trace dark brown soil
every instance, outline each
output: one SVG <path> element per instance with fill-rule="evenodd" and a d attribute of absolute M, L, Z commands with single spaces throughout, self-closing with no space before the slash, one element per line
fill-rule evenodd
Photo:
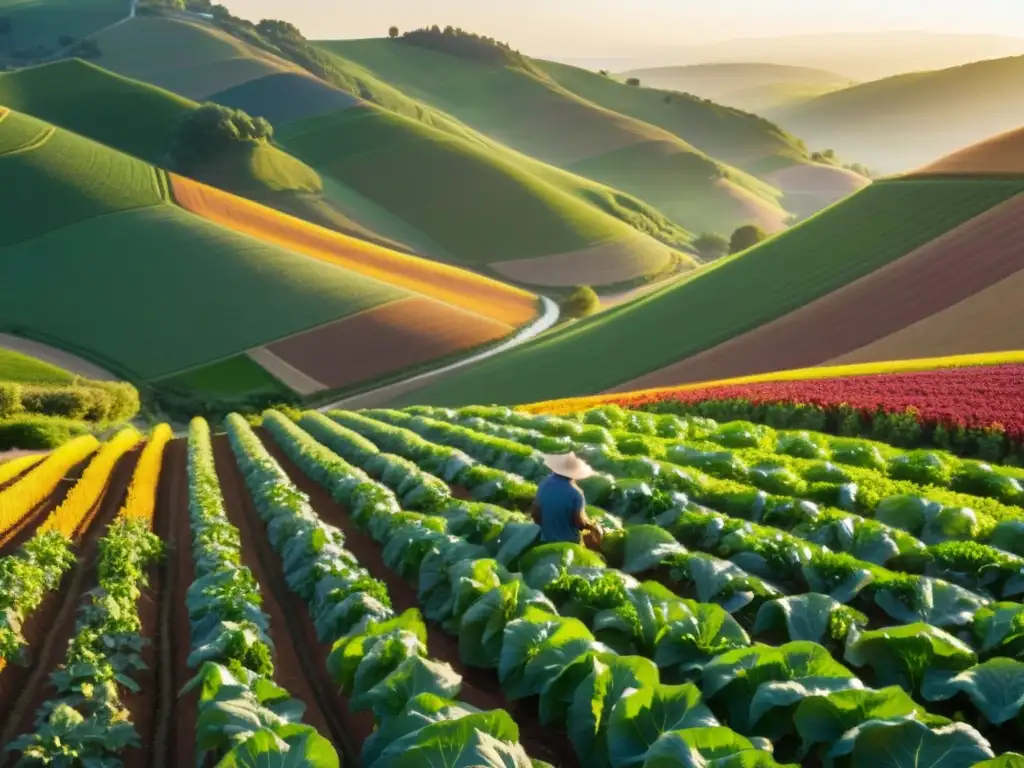
<path fill-rule="evenodd" d="M 275 681 L 307 706 L 303 720 L 332 741 L 344 753 L 346 765 L 358 765 L 359 749 L 374 727 L 371 713 L 351 713 L 346 700 L 338 694 L 326 671 L 326 659 L 330 651 L 330 643 L 319 643 L 306 606 L 286 586 L 279 557 L 270 547 L 263 522 L 256 511 L 226 436 L 214 438 L 215 460 L 229 519 L 241 532 L 243 563 L 251 569 L 260 586 L 263 597 L 263 610 L 270 616 L 272 638 L 275 648 Z"/>
<path fill-rule="evenodd" d="M 405 298 L 267 345 L 271 352 L 306 375 L 332 388 L 340 388 L 467 350 L 507 336 L 512 330 L 510 326 L 424 296 Z"/>
<path fill-rule="evenodd" d="M 43 522 L 50 513 L 60 505 L 96 454 L 94 454 L 73 467 L 59 482 L 57 486 L 45 501 L 32 510 L 13 527 L 0 537 L 0 557 L 12 554 L 33 536 L 39 524 Z"/>
<path fill-rule="evenodd" d="M 730 378 L 768 371 L 795 369 L 819 365 L 889 335 L 973 295 L 1024 268 L 1024 196 L 1017 196 L 890 264 L 776 320 L 674 364 L 622 384 L 608 391 L 617 392 Z"/>
<path fill-rule="evenodd" d="M 136 448 L 122 457 L 115 467 L 108 485 L 84 527 L 84 532 L 78 545 L 79 563 L 65 578 L 59 590 L 49 596 L 27 621 L 23 629 L 32 657 L 27 667 L 9 666 L 0 675 L 0 702 L 5 702 L 0 714 L 0 744 L 5 744 L 25 733 L 33 731 L 36 711 L 53 692 L 47 677 L 62 661 L 74 629 L 77 610 L 85 593 L 97 583 L 95 565 L 98 541 L 123 504 L 139 452 Z M 13 765 L 18 757 L 12 753 L 0 754 L 0 766 Z"/>
<path fill-rule="evenodd" d="M 520 741 L 530 756 L 563 767 L 579 766 L 579 762 L 571 743 L 563 731 L 543 727 L 537 722 L 536 701 L 509 701 L 502 692 L 496 672 L 468 667 L 463 664 L 459 653 L 458 638 L 443 631 L 439 626 L 428 622 L 428 649 L 430 657 L 450 664 L 464 678 L 459 698 L 472 706 L 487 710 L 503 709 L 513 716 L 520 729 Z M 340 529 L 346 537 L 346 547 L 373 577 L 385 583 L 395 611 L 401 612 L 419 605 L 416 589 L 384 565 L 382 547 L 358 529 L 345 509 L 334 501 L 323 487 L 311 480 L 288 458 L 265 430 L 260 430 L 260 437 L 270 452 L 286 471 L 296 486 L 310 497 L 314 509 L 325 522 Z"/>

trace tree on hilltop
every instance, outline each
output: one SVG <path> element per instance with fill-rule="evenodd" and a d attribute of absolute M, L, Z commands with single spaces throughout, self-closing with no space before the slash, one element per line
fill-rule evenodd
<path fill-rule="evenodd" d="M 391 26 L 389 29 L 389 38 L 394 39 L 398 38 L 400 34 L 400 29 L 396 26 Z"/>
<path fill-rule="evenodd" d="M 734 254 L 748 249 L 761 242 L 767 238 L 767 233 L 759 227 L 755 225 L 746 225 L 740 227 L 734 231 L 729 243 L 729 253 Z"/>
<path fill-rule="evenodd" d="M 261 117 L 253 117 L 241 110 L 233 109 L 217 104 L 207 103 L 185 116 L 177 126 L 168 155 L 172 169 L 188 174 L 236 147 L 270 142 L 273 137 L 273 128 L 267 120 Z"/>
<path fill-rule="evenodd" d="M 722 235 L 715 233 L 703 233 L 693 241 L 692 246 L 697 253 L 705 260 L 710 261 L 720 258 L 729 252 L 730 244 L 729 240 Z"/>
<path fill-rule="evenodd" d="M 639 87 L 641 84 L 640 78 L 632 77 L 626 80 L 626 84 L 630 86 Z"/>

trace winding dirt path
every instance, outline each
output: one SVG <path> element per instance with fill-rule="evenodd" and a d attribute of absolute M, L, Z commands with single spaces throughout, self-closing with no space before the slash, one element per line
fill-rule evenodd
<path fill-rule="evenodd" d="M 53 692 L 47 678 L 50 672 L 61 663 L 74 630 L 77 610 L 85 593 L 95 585 L 98 542 L 122 505 L 139 455 L 138 447 L 121 458 L 115 467 L 109 483 L 96 506 L 83 523 L 78 545 L 78 564 L 65 578 L 59 590 L 49 595 L 24 625 L 23 632 L 29 644 L 30 662 L 25 668 L 10 664 L 0 675 L 0 699 L 5 705 L 0 712 L 0 744 L 6 744 L 20 735 L 32 731 L 36 711 Z M 0 756 L 0 767 L 15 764 L 17 755 L 3 752 Z M 133 757 L 135 750 L 125 752 L 126 766 Z"/>
<path fill-rule="evenodd" d="M 510 701 L 504 696 L 495 671 L 477 669 L 464 665 L 459 654 L 458 638 L 445 632 L 437 625 L 428 622 L 428 650 L 430 657 L 450 664 L 464 678 L 459 698 L 473 706 L 483 709 L 503 709 L 513 716 L 520 729 L 520 742 L 532 758 L 546 761 L 562 768 L 575 768 L 580 765 L 575 752 L 563 730 L 542 727 L 537 719 L 536 700 Z M 346 509 L 333 500 L 324 488 L 309 478 L 288 458 L 266 430 L 260 429 L 259 435 L 264 444 L 299 489 L 308 495 L 315 510 L 324 521 L 340 529 L 346 537 L 346 546 L 373 577 L 385 583 L 395 611 L 400 612 L 419 606 L 416 588 L 385 566 L 380 546 L 356 527 Z"/>
<path fill-rule="evenodd" d="M 307 706 L 303 721 L 331 740 L 344 754 L 343 763 L 357 766 L 360 746 L 374 729 L 371 713 L 352 713 L 345 698 L 339 695 L 326 670 L 326 658 L 330 651 L 330 643 L 319 643 L 306 605 L 287 588 L 278 555 L 271 549 L 263 522 L 257 513 L 226 436 L 214 437 L 215 462 L 229 519 L 241 532 L 243 563 L 251 569 L 263 596 L 263 609 L 270 618 L 270 632 L 275 648 L 275 681 Z"/>

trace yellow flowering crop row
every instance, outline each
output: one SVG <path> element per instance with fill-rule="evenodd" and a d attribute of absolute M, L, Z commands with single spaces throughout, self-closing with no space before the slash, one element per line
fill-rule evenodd
<path fill-rule="evenodd" d="M 23 477 L 0 493 L 0 536 L 6 534 L 27 514 L 46 499 L 70 469 L 93 453 L 99 445 L 99 441 L 90 434 L 72 440 L 59 448 Z"/>
<path fill-rule="evenodd" d="M 129 427 L 122 430 L 103 446 L 85 470 L 82 476 L 65 498 L 59 507 L 52 512 L 40 527 L 39 532 L 58 531 L 68 538 L 72 537 L 90 511 L 94 508 L 108 484 L 112 471 L 117 463 L 124 455 L 138 444 L 142 437 L 135 429 Z"/>
<path fill-rule="evenodd" d="M 119 515 L 129 519 L 144 519 L 151 523 L 154 514 L 158 485 L 160 477 L 165 449 L 168 443 L 173 437 L 173 431 L 169 425 L 161 424 L 154 429 L 141 455 L 130 485 L 126 502 Z"/>
<path fill-rule="evenodd" d="M 35 455 L 28 455 L 16 458 L 0 465 L 0 484 L 5 483 L 23 472 L 43 460 L 47 456 L 40 454 Z"/>

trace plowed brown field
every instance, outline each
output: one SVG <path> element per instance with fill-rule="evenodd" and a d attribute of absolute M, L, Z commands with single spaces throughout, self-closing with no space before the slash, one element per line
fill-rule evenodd
<path fill-rule="evenodd" d="M 962 149 L 905 175 L 910 177 L 953 175 L 1019 175 L 1024 173 L 1024 128 L 1004 133 Z"/>
<path fill-rule="evenodd" d="M 767 371 L 811 367 L 836 358 L 896 332 L 988 288 L 1024 268 L 1024 196 L 1018 196 L 964 224 L 898 260 L 779 319 L 677 363 L 619 385 L 608 391 L 617 392 L 742 376 Z"/>
<path fill-rule="evenodd" d="M 539 312 L 538 299 L 531 293 L 461 269 L 393 251 L 338 233 L 183 177 L 169 174 L 174 198 L 184 209 L 234 230 L 306 255 L 430 297 L 491 320 L 518 327 L 531 321 Z"/>
<path fill-rule="evenodd" d="M 345 387 L 470 349 L 507 336 L 514 330 L 509 326 L 425 297 L 416 297 L 401 300 L 368 310 L 266 346 L 273 354 L 313 379 L 332 388 Z"/>

